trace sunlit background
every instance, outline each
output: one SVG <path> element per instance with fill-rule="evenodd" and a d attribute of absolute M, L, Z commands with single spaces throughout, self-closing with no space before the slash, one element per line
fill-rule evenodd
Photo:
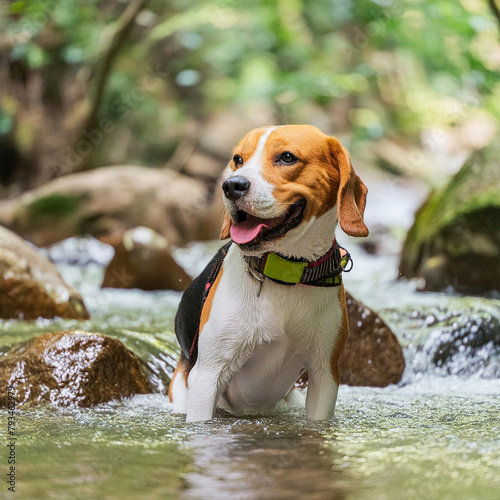
<path fill-rule="evenodd" d="M 494 18 L 486 1 L 365 0 L 355 1 L 308 0 L 202 1 L 50 1 L 15 1 L 2 3 L 0 87 L 1 91 L 0 137 L 1 179 L 5 195 L 36 185 L 62 174 L 116 163 L 178 168 L 194 175 L 204 175 L 203 162 L 215 159 L 221 167 L 239 136 L 258 124 L 311 123 L 345 140 L 355 156 L 394 173 L 424 178 L 431 184 L 457 169 L 467 154 L 492 142 L 500 113 L 500 23 Z M 191 165 L 188 158 L 195 153 L 204 156 Z M 215 174 L 208 166 L 206 176 Z"/>
<path fill-rule="evenodd" d="M 19 498 L 207 498 L 226 499 L 294 498 L 376 500 L 498 500 L 500 484 L 500 6 L 497 0 L 45 0 L 17 0 L 0 2 L 0 381 L 0 406 L 7 406 L 3 386 L 14 385 L 18 396 L 16 478 Z M 357 173 L 369 188 L 365 220 L 371 232 L 367 239 L 352 239 L 337 230 L 337 240 L 351 252 L 355 268 L 343 278 L 349 298 L 351 365 L 343 365 L 336 419 L 325 423 L 306 422 L 302 408 L 271 417 L 235 418 L 225 415 L 210 423 L 186 424 L 182 415 L 174 414 L 165 394 L 180 352 L 173 330 L 174 316 L 183 289 L 202 270 L 217 248 L 222 209 L 221 175 L 238 140 L 253 127 L 307 122 L 336 137 L 349 149 Z M 110 357 L 103 364 L 114 368 L 89 386 L 85 379 L 108 336 L 132 359 L 139 358 L 151 395 L 126 386 L 133 377 Z M 48 363 L 45 356 L 57 331 L 64 331 L 65 344 Z M 2 444 L 13 439 L 4 423 L 0 429 Z M 0 499 L 12 495 L 2 482 Z M 8 470 L 6 460 L 0 459 L 1 474 Z"/>

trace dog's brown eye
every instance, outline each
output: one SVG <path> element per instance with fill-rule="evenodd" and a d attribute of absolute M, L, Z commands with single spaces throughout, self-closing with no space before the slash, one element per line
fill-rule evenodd
<path fill-rule="evenodd" d="M 300 160 L 293 154 L 289 152 L 285 152 L 280 155 L 278 159 L 278 163 L 286 164 L 288 165 L 296 163 L 296 162 Z"/>
<path fill-rule="evenodd" d="M 241 166 L 243 164 L 243 160 L 241 156 L 239 155 L 235 155 L 233 158 L 233 160 L 235 167 Z"/>

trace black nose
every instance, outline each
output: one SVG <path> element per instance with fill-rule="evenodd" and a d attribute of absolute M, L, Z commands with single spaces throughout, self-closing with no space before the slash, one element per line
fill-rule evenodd
<path fill-rule="evenodd" d="M 234 201 L 240 198 L 249 190 L 250 186 L 250 182 L 245 177 L 241 176 L 236 176 L 228 178 L 222 185 L 222 188 L 226 197 L 230 200 Z"/>

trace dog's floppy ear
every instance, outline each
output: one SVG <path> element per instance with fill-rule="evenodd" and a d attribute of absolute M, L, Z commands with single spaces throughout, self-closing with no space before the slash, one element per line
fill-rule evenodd
<path fill-rule="evenodd" d="M 349 153 L 340 143 L 337 139 L 332 137 L 330 140 L 330 148 L 333 156 L 338 166 L 340 177 L 340 182 L 337 197 L 337 206 L 339 223 L 343 231 L 350 236 L 361 237 L 368 236 L 369 231 L 363 220 L 363 216 L 366 204 L 367 188 L 354 171 Z"/>
<path fill-rule="evenodd" d="M 223 220 L 221 228 L 220 236 L 220 240 L 223 240 L 229 238 L 230 236 L 231 218 L 227 212 L 223 215 Z"/>

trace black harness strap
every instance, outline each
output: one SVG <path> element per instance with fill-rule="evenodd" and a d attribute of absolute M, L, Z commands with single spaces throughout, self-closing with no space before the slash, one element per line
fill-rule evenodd
<path fill-rule="evenodd" d="M 199 332 L 200 320 L 203 307 L 209 293 L 211 287 L 215 281 L 220 271 L 222 264 L 232 242 L 230 242 L 219 249 L 219 250 L 202 272 L 189 286 L 184 292 L 177 311 L 175 319 L 175 332 L 183 354 L 193 365 L 197 358 L 197 341 Z"/>

